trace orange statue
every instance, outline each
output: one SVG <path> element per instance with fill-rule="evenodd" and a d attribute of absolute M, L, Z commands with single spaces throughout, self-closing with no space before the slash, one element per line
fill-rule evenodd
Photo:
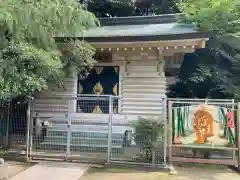
<path fill-rule="evenodd" d="M 194 115 L 194 123 L 193 121 L 194 129 L 195 133 L 197 140 L 196 139 L 197 144 L 204 144 L 207 138 L 213 136 L 213 118 L 211 114 L 207 111 L 203 109 L 200 109 L 199 111 L 198 109 Z"/>

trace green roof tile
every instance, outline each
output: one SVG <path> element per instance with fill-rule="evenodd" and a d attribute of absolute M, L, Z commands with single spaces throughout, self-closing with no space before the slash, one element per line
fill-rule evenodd
<path fill-rule="evenodd" d="M 196 33 L 198 32 L 194 26 L 176 23 L 164 23 L 162 24 L 153 24 L 133 25 L 124 25 L 108 26 L 104 26 L 90 29 L 84 32 L 84 37 L 92 37 L 90 38 L 99 37 L 114 37 L 143 36 L 165 35 L 186 34 L 192 33 Z"/>

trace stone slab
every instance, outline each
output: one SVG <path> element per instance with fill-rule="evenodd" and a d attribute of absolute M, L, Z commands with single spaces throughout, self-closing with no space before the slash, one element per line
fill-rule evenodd
<path fill-rule="evenodd" d="M 23 171 L 32 166 L 30 165 L 32 164 L 28 164 L 19 162 L 4 161 L 6 162 L 2 164 L 0 164 L 0 180 L 5 179 L 7 179 L 18 174 Z"/>
<path fill-rule="evenodd" d="M 8 180 L 78 180 L 90 166 L 86 164 L 73 163 L 57 162 L 42 162 L 33 166 L 13 177 Z"/>

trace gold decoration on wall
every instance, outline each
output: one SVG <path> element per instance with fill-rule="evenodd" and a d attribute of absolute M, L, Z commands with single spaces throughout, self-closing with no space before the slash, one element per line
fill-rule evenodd
<path fill-rule="evenodd" d="M 117 75 L 118 73 L 118 67 L 114 67 L 114 69 L 116 73 Z"/>
<path fill-rule="evenodd" d="M 116 95 L 117 97 L 118 93 L 118 83 L 115 83 L 117 84 L 113 87 L 113 91 L 114 95 Z"/>
<path fill-rule="evenodd" d="M 95 94 L 101 95 L 103 91 L 103 88 L 100 82 L 96 83 L 96 84 L 93 88 L 94 95 Z"/>
<path fill-rule="evenodd" d="M 83 86 L 79 83 L 78 92 L 78 94 L 82 94 L 83 90 Z"/>
<path fill-rule="evenodd" d="M 94 67 L 95 70 L 98 75 L 100 75 L 104 68 L 105 67 Z"/>
<path fill-rule="evenodd" d="M 202 40 L 201 44 L 201 48 L 205 48 L 206 46 L 206 41 L 204 40 Z"/>
<path fill-rule="evenodd" d="M 103 113 L 98 104 L 93 111 L 93 113 Z"/>
<path fill-rule="evenodd" d="M 113 113 L 116 114 L 118 112 L 117 109 L 118 111 L 118 106 L 114 108 Z"/>

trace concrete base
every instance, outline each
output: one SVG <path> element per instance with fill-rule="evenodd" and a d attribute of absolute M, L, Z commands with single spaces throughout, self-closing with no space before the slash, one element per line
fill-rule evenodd
<path fill-rule="evenodd" d="M 4 164 L 4 159 L 2 158 L 0 158 L 0 164 Z"/>
<path fill-rule="evenodd" d="M 235 172 L 239 173 L 240 175 L 240 167 L 239 169 L 237 165 L 229 165 L 228 167 Z"/>
<path fill-rule="evenodd" d="M 169 174 L 172 175 L 177 175 L 178 172 L 176 170 L 173 166 L 174 165 L 169 165 L 168 168 Z"/>

